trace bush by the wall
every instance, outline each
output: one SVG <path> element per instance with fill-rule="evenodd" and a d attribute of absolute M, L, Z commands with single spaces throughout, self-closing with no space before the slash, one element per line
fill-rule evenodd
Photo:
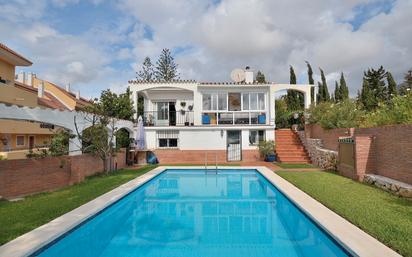
<path fill-rule="evenodd" d="M 407 95 L 394 97 L 390 103 L 386 104 L 380 104 L 378 108 L 374 112 L 370 112 L 364 115 L 362 121 L 359 125 L 362 127 L 371 127 L 387 125 L 398 124 L 412 124 L 412 93 Z"/>
<path fill-rule="evenodd" d="M 323 128 L 327 129 L 340 128 L 345 128 L 356 127 L 362 119 L 364 112 L 357 107 L 355 101 L 351 100 L 347 100 L 337 103 L 325 102 L 321 103 L 316 106 L 312 106 L 309 110 L 309 123 L 316 123 L 320 124 Z"/>

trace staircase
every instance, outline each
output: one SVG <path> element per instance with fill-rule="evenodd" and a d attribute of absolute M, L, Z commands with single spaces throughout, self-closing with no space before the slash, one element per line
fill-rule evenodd
<path fill-rule="evenodd" d="M 301 141 L 296 133 L 289 129 L 281 129 L 279 130 L 275 130 L 276 148 L 277 157 L 279 162 L 292 163 L 310 163 L 310 159 Z"/>

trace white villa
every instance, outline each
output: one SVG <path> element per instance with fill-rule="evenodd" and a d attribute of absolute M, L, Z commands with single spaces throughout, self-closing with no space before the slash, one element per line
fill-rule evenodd
<path fill-rule="evenodd" d="M 143 101 L 144 110 L 143 115 L 146 137 L 147 148 L 152 150 L 167 162 L 172 161 L 177 153 L 182 160 L 182 151 L 187 152 L 183 155 L 196 161 L 201 161 L 206 151 L 219 153 L 218 161 L 238 161 L 245 160 L 252 161 L 256 160 L 257 150 L 257 145 L 260 140 L 275 140 L 275 94 L 279 91 L 289 89 L 297 90 L 303 93 L 305 98 L 305 108 L 309 107 L 311 103 L 310 93 L 312 85 L 295 85 L 270 83 L 260 84 L 255 82 L 253 72 L 246 68 L 242 82 L 225 82 L 217 83 L 199 82 L 188 80 L 183 80 L 168 82 L 129 81 L 129 86 L 137 114 L 139 101 Z"/>

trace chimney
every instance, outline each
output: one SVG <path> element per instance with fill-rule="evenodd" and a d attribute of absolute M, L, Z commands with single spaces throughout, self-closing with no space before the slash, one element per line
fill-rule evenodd
<path fill-rule="evenodd" d="M 80 100 L 80 92 L 79 89 L 76 93 L 76 99 Z"/>
<path fill-rule="evenodd" d="M 246 65 L 245 72 L 245 82 L 246 84 L 253 83 L 254 81 L 254 76 L 253 72 L 248 65 L 247 67 Z"/>
<path fill-rule="evenodd" d="M 20 71 L 16 76 L 16 81 L 24 84 L 24 79 L 25 73 L 22 71 Z"/>
<path fill-rule="evenodd" d="M 66 91 L 69 92 L 70 92 L 70 83 L 66 84 Z"/>
<path fill-rule="evenodd" d="M 33 86 L 33 77 L 35 77 L 35 74 L 31 72 L 28 72 L 26 81 L 25 82 L 26 85 Z M 43 86 L 44 88 L 44 85 Z"/>
<path fill-rule="evenodd" d="M 38 96 L 39 98 L 43 98 L 44 96 L 44 82 L 42 81 L 38 86 Z"/>

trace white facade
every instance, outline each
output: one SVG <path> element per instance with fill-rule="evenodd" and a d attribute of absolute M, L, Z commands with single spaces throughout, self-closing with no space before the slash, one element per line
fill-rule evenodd
<path fill-rule="evenodd" d="M 275 93 L 280 90 L 291 89 L 297 90 L 303 93 L 305 97 L 305 109 L 310 106 L 310 94 L 312 85 L 306 85 L 239 83 L 201 83 L 192 81 L 155 82 L 129 81 L 129 87 L 131 91 L 136 112 L 144 115 L 147 149 L 156 149 L 169 148 L 183 150 L 227 150 L 231 144 L 240 146 L 240 151 L 256 149 L 258 140 L 274 140 L 275 118 Z M 144 113 L 138 108 L 139 101 L 143 102 Z"/>

